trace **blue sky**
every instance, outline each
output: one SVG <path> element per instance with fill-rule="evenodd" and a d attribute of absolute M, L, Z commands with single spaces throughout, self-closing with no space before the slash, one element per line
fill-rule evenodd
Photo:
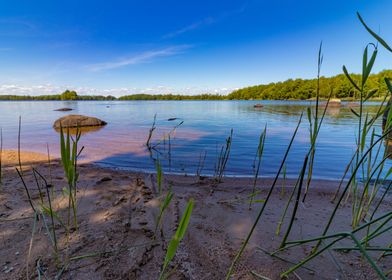
<path fill-rule="evenodd" d="M 166 93 L 170 92 L 191 94 L 203 92 L 227 93 L 234 88 L 295 78 L 313 78 L 316 74 L 318 45 L 323 39 L 324 49 L 324 62 L 322 74 L 328 76 L 340 73 L 344 63 L 350 71 L 360 72 L 361 54 L 366 44 L 373 41 L 356 18 L 356 11 L 360 12 L 370 26 L 381 33 L 387 41 L 392 42 L 392 32 L 388 29 L 392 24 L 392 1 L 339 0 L 317 1 L 286 0 L 266 1 L 108 1 L 31 1 L 3 0 L 0 5 L 0 94 L 39 94 L 56 93 L 66 88 L 75 89 L 84 94 L 108 94 L 119 95 L 142 92 L 153 93 Z M 382 50 L 376 63 L 375 71 L 391 68 L 392 56 Z"/>

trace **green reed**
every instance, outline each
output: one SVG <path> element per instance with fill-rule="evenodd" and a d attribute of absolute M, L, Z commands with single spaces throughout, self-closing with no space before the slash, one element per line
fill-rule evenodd
<path fill-rule="evenodd" d="M 181 219 L 177 229 L 174 235 L 169 243 L 164 261 L 162 269 L 160 274 L 159 279 L 166 279 L 167 277 L 166 271 L 170 263 L 174 257 L 180 244 L 180 243 L 184 237 L 187 230 L 194 205 L 194 203 L 193 199 L 190 199 L 188 203 L 185 211 Z"/>
<path fill-rule="evenodd" d="M 153 133 L 156 128 L 156 115 L 155 113 L 153 123 L 149 131 L 148 137 L 147 138 L 146 145 L 148 149 L 151 149 L 151 141 L 153 134 Z"/>
<path fill-rule="evenodd" d="M 160 227 L 163 216 L 165 211 L 169 206 L 171 202 L 174 195 L 174 194 L 169 187 L 169 190 L 166 195 L 163 201 L 164 202 L 160 202 L 160 209 L 158 217 L 156 223 L 155 230 L 155 234 L 156 234 L 159 227 Z"/>
<path fill-rule="evenodd" d="M 160 161 L 159 158 L 158 158 L 155 163 L 156 171 L 157 182 L 158 192 L 160 196 L 162 192 L 162 183 L 163 177 L 162 166 Z"/>
<path fill-rule="evenodd" d="M 226 138 L 226 142 L 224 146 L 221 147 L 220 153 L 217 159 L 217 162 L 215 166 L 215 173 L 214 177 L 216 182 L 219 183 L 222 181 L 223 176 L 226 169 L 226 166 L 230 156 L 231 146 L 232 145 L 233 129 L 231 129 L 230 135 Z"/>
<path fill-rule="evenodd" d="M 79 156 L 85 147 L 83 147 L 79 150 L 78 146 L 81 136 L 81 131 L 78 126 L 75 137 L 70 136 L 70 130 L 68 129 L 65 135 L 62 126 L 60 128 L 60 142 L 61 160 L 66 178 L 67 178 L 68 186 L 66 193 L 68 197 L 68 221 L 67 219 L 68 233 L 70 229 L 71 213 L 71 207 L 73 214 L 73 223 L 76 230 L 78 226 L 77 223 L 77 204 L 76 206 L 77 183 L 79 175 L 77 169 L 77 161 Z"/>
<path fill-rule="evenodd" d="M 286 247 L 281 248 L 277 251 L 272 254 L 275 254 L 279 251 L 285 250 L 296 246 L 303 245 L 307 243 L 316 241 L 321 244 L 321 242 L 325 240 L 329 240 L 333 239 L 332 241 L 319 250 L 313 250 L 311 254 L 303 260 L 286 271 L 281 274 L 281 278 L 289 276 L 288 275 L 304 265 L 311 260 L 330 248 L 338 242 L 344 239 L 349 238 L 356 244 L 356 248 L 359 250 L 379 276 L 382 279 L 387 279 L 385 275 L 379 267 L 373 260 L 368 253 L 366 249 L 355 235 L 359 231 L 376 223 L 385 219 L 384 223 L 392 218 L 392 212 L 388 212 L 380 217 L 362 225 L 354 230 L 350 232 L 341 232 L 328 235 L 324 234 L 318 237 L 307 239 L 301 240 L 289 241 L 286 243 Z"/>
<path fill-rule="evenodd" d="M 254 177 L 253 182 L 252 194 L 253 194 L 255 193 L 257 182 L 259 175 L 260 168 L 263 154 L 264 149 L 265 141 L 267 126 L 265 126 L 265 127 L 259 138 L 259 141 L 255 157 L 254 163 L 255 173 Z M 252 205 L 254 196 L 252 195 L 250 200 L 249 205 L 249 210 L 250 210 Z M 256 162 L 257 160 L 257 164 Z"/>
<path fill-rule="evenodd" d="M 305 174 L 307 167 L 309 157 L 310 156 L 306 155 L 303 165 L 303 166 L 300 173 L 299 182 L 296 200 L 295 199 L 294 207 L 290 221 L 286 232 L 281 243 L 280 248 L 283 248 L 286 244 L 287 240 L 292 228 L 297 212 L 298 207 L 300 200 L 302 187 L 304 179 Z"/>
<path fill-rule="evenodd" d="M 314 162 L 316 142 L 324 119 L 328 108 L 329 102 L 333 93 L 332 89 L 325 106 L 321 116 L 320 117 L 318 111 L 319 103 L 320 81 L 321 66 L 323 61 L 322 48 L 322 43 L 320 43 L 318 54 L 318 59 L 317 90 L 317 94 L 315 114 L 313 115 L 310 107 L 307 108 L 307 115 L 309 124 L 310 138 L 310 147 L 308 152 L 305 157 L 306 161 L 309 162 L 307 169 L 308 169 L 305 191 L 302 201 L 304 203 L 306 198 L 312 178 Z M 302 188 L 301 174 L 304 170 L 301 170 L 300 175 L 297 180 L 288 200 L 287 201 L 284 210 L 278 223 L 276 231 L 276 235 L 279 235 L 285 218 L 290 205 L 296 191 L 300 183 Z M 300 191 L 297 192 L 300 193 Z"/>
<path fill-rule="evenodd" d="M 46 194 L 48 202 L 48 206 L 45 206 L 43 200 L 42 201 L 42 212 L 46 214 L 50 217 L 51 221 L 52 229 L 52 235 L 53 245 L 55 252 L 56 258 L 57 258 L 59 250 L 58 248 L 58 244 L 55 227 L 55 221 L 54 223 L 55 216 L 61 223 L 61 218 L 60 220 L 59 216 L 52 206 L 51 196 L 49 190 L 49 189 L 53 187 L 52 185 L 48 184 L 48 183 L 44 176 L 35 169 L 33 167 L 33 171 L 34 175 L 37 185 L 39 185 L 37 178 L 35 174 L 39 174 L 37 175 L 43 180 L 46 192 Z M 40 188 L 39 191 L 41 192 Z M 45 219 L 44 216 L 43 219 Z"/>
<path fill-rule="evenodd" d="M 253 224 L 246 238 L 242 244 L 238 252 L 234 258 L 232 262 L 226 275 L 226 279 L 230 279 L 230 278 L 237 263 L 241 257 L 251 238 L 262 216 L 271 196 L 279 177 L 287 158 L 302 120 L 302 114 L 301 114 L 291 139 L 285 153 L 280 166 L 272 184 L 269 190 L 266 198 L 257 215 L 256 219 Z"/>
<path fill-rule="evenodd" d="M 156 149 L 161 143 L 165 143 L 167 139 L 170 139 L 171 135 L 175 133 L 178 128 L 185 122 L 183 121 L 181 121 L 172 128 L 168 133 L 164 134 L 164 136 L 153 144 L 152 146 L 150 143 L 150 147 L 154 149 Z M 155 119 L 154 122 L 155 124 Z"/>
<path fill-rule="evenodd" d="M 314 121 L 311 120 L 313 119 L 310 107 L 307 112 L 310 132 L 310 141 L 313 148 L 311 151 L 310 156 L 308 171 L 308 175 L 305 192 L 303 198 L 303 202 L 305 201 L 310 185 L 312 177 L 314 161 L 316 149 L 316 142 L 318 131 L 318 127 L 321 126 L 321 122 L 319 125 L 319 113 L 318 115 L 319 109 L 320 87 L 320 81 L 321 69 L 323 61 L 322 48 L 322 43 L 321 41 L 318 53 L 318 58 L 317 77 L 316 100 L 316 105 L 314 117 Z"/>
<path fill-rule="evenodd" d="M 323 62 L 322 45 L 322 41 L 319 47 L 317 65 L 317 76 L 316 99 L 316 106 L 314 116 L 310 107 L 307 110 L 307 114 L 309 125 L 309 134 L 311 147 L 308 153 L 309 157 L 309 161 L 307 177 L 306 186 L 302 202 L 305 202 L 311 183 L 312 179 L 314 164 L 316 149 L 316 145 L 318 136 L 330 102 L 330 100 L 333 95 L 333 87 L 331 90 L 323 111 L 321 117 L 319 114 L 320 85 L 321 68 Z"/>
<path fill-rule="evenodd" d="M 352 163 L 352 169 L 357 170 L 356 166 L 359 164 L 359 159 L 364 153 L 366 146 L 367 138 L 370 132 L 370 147 L 375 141 L 375 131 L 373 127 L 374 123 L 380 116 L 384 114 L 385 109 L 382 109 L 386 96 L 380 106 L 376 115 L 370 118 L 368 114 L 364 114 L 363 109 L 364 104 L 378 91 L 374 89 L 370 90 L 365 89 L 367 81 L 375 62 L 378 53 L 378 49 L 377 45 L 371 43 L 365 47 L 362 60 L 362 73 L 360 83 L 356 82 L 349 74 L 347 68 L 343 65 L 343 71 L 347 78 L 355 89 L 359 92 L 360 102 L 359 113 L 353 109 L 351 110 L 358 120 L 357 150 L 355 154 L 355 159 Z M 364 188 L 359 188 L 356 178 L 354 177 L 347 196 L 352 195 L 352 213 L 353 211 L 352 223 L 353 229 L 357 226 L 361 220 L 365 218 L 368 210 L 364 211 L 364 209 L 369 209 L 371 204 L 379 189 L 377 183 L 384 167 L 384 163 L 388 156 L 386 149 L 381 163 L 376 164 L 382 144 L 382 142 L 380 142 L 374 158 L 371 150 L 368 151 L 366 159 L 361 163 L 362 179 L 366 182 Z M 374 183 L 369 197 L 369 182 L 377 172 L 375 185 Z M 390 126 L 391 116 L 390 111 L 384 129 L 388 130 Z M 374 34 L 365 23 L 358 13 L 359 19 L 365 27 L 372 35 Z M 385 82 L 389 90 L 390 82 L 386 77 Z M 369 59 L 369 47 L 373 48 Z M 385 46 L 386 42 L 381 39 L 380 43 Z M 374 37 L 379 40 L 380 37 L 378 35 Z"/>
<path fill-rule="evenodd" d="M 333 210 L 321 235 L 317 237 L 305 240 L 289 241 L 288 237 L 296 217 L 298 208 L 303 179 L 305 175 L 307 161 L 310 156 L 308 172 L 308 183 L 312 175 L 313 164 L 311 159 L 314 155 L 315 137 L 320 129 L 321 123 L 314 125 L 308 109 L 308 118 L 311 129 L 311 147 L 304 161 L 304 165 L 287 204 L 276 233 L 280 233 L 280 227 L 286 214 L 288 206 L 296 191 L 297 193 L 293 211 L 289 224 L 278 251 L 272 252 L 271 256 L 283 250 L 313 242 L 317 243 L 309 256 L 280 275 L 286 277 L 311 260 L 327 250 L 334 249 L 334 245 L 341 240 L 350 238 L 356 245 L 345 250 L 357 250 L 362 254 L 381 279 L 386 279 L 386 276 L 367 252 L 377 250 L 381 252 L 380 258 L 389 254 L 390 246 L 375 248 L 368 246 L 368 241 L 387 233 L 392 227 L 388 224 L 392 219 L 392 211 L 374 219 L 390 187 L 390 185 L 378 201 L 370 217 L 366 219 L 372 208 L 371 205 L 380 189 L 379 182 L 385 182 L 392 171 L 388 173 L 385 177 L 381 177 L 384 164 L 390 153 L 385 152 L 381 161 L 378 160 L 382 143 L 392 132 L 392 114 L 389 112 L 384 131 L 381 136 L 376 135 L 373 125 L 385 111 L 384 102 L 380 105 L 376 114 L 372 117 L 364 113 L 363 106 L 377 91 L 366 89 L 366 82 L 370 74 L 377 55 L 377 46 L 371 43 L 364 49 L 362 78 L 359 86 L 348 73 L 347 69 L 343 66 L 343 71 L 355 89 L 359 92 L 360 100 L 359 113 L 352 108 L 352 112 L 358 117 L 358 133 L 356 142 L 357 148 L 349 165 L 345 170 L 344 178 L 351 168 L 351 174 L 342 191 L 338 190 L 336 194 L 337 201 Z M 342 204 L 344 198 L 348 193 L 352 186 L 353 228 L 351 232 L 328 233 L 337 211 Z M 268 195 L 248 235 L 234 259 L 225 278 L 229 279 L 236 264 L 241 256 L 251 237 L 269 200 Z M 357 176 L 360 170 L 365 182 L 363 189 L 358 188 Z M 364 229 L 368 229 L 361 241 L 355 234 Z M 373 31 L 372 35 L 384 46 L 389 50 L 390 49 Z M 385 79 L 388 88 L 392 93 L 390 80 Z M 368 54 L 370 45 L 374 48 L 369 58 Z M 328 241 L 326 245 L 320 248 L 323 241 Z M 370 137 L 370 145 L 366 145 L 368 137 Z M 361 17 L 357 15 L 368 30 Z M 268 192 L 273 192 L 273 185 Z M 321 60 L 319 51 L 319 67 Z M 340 185 L 344 184 L 342 179 Z M 373 186 L 370 192 L 370 185 Z M 389 107 L 392 102 L 388 102 Z M 314 119 L 319 119 L 315 115 Z"/>
<path fill-rule="evenodd" d="M 169 189 L 166 194 L 162 202 L 162 196 L 163 186 L 162 181 L 163 183 L 163 175 L 162 166 L 160 162 L 159 158 L 158 158 L 155 163 L 156 171 L 157 183 L 159 199 L 159 212 L 157 220 L 156 219 L 155 234 L 156 234 L 159 227 L 160 227 L 163 216 L 165 211 L 169 206 L 171 202 L 174 195 L 174 194 L 171 189 L 172 188 L 169 184 Z"/>
<path fill-rule="evenodd" d="M 23 175 L 23 172 L 21 160 L 21 116 L 19 116 L 18 131 L 18 160 L 20 173 Z"/>
<path fill-rule="evenodd" d="M 287 171 L 286 163 L 283 167 L 283 169 L 282 174 L 283 172 L 282 184 L 281 188 L 280 197 L 283 198 L 285 194 L 286 185 Z"/>
<path fill-rule="evenodd" d="M 198 165 L 196 171 L 196 176 L 198 180 L 200 180 L 202 172 L 203 172 L 205 161 L 207 155 L 207 151 L 206 151 L 199 153 L 199 158 Z"/>
<path fill-rule="evenodd" d="M 279 235 L 281 231 L 281 228 L 283 224 L 285 218 L 290 205 L 295 193 L 297 190 L 298 186 L 300 182 L 300 178 L 302 178 L 299 176 L 293 188 L 292 189 L 291 193 L 286 203 L 284 210 L 278 223 L 276 231 L 276 235 Z"/>

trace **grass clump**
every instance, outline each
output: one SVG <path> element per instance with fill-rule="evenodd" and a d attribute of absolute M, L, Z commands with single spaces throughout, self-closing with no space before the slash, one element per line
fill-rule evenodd
<path fill-rule="evenodd" d="M 62 126 L 60 129 L 60 138 L 61 160 L 66 178 L 68 183 L 68 189 L 64 190 L 68 198 L 68 219 L 67 221 L 68 231 L 70 230 L 71 212 L 71 207 L 73 214 L 73 220 L 74 228 L 77 229 L 77 204 L 76 200 L 77 188 L 77 183 L 79 175 L 78 173 L 77 166 L 78 157 L 79 157 L 84 148 L 79 149 L 78 145 L 80 140 L 81 134 L 80 128 L 77 128 L 75 137 L 71 137 L 69 129 L 67 129 L 67 133 L 65 135 Z"/>

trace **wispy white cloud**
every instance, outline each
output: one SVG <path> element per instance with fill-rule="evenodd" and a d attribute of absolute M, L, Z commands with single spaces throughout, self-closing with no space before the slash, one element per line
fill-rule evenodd
<path fill-rule="evenodd" d="M 62 86 L 49 84 L 26 86 L 28 85 L 8 84 L 2 84 L 0 87 L 0 95 L 29 95 L 33 96 L 40 95 L 46 95 L 59 94 L 67 89 L 76 90 L 81 95 L 111 95 L 119 97 L 120 96 L 144 93 L 145 94 L 173 94 L 194 95 L 207 93 L 214 94 L 220 94 L 225 95 L 238 88 L 222 87 L 190 87 L 178 88 L 167 86 L 157 86 L 146 88 L 131 87 L 111 88 L 104 89 L 88 87 L 78 87 L 66 85 Z"/>
<path fill-rule="evenodd" d="M 178 36 L 182 34 L 196 29 L 203 26 L 212 24 L 213 23 L 217 21 L 217 19 L 212 17 L 207 17 L 202 20 L 195 22 L 189 25 L 179 29 L 173 32 L 168 33 L 163 36 L 163 39 L 169 39 Z"/>
<path fill-rule="evenodd" d="M 133 56 L 118 60 L 88 65 L 87 68 L 92 71 L 99 71 L 113 69 L 122 67 L 130 65 L 134 65 L 144 63 L 150 63 L 153 59 L 161 57 L 167 57 L 176 55 L 182 53 L 187 49 L 191 48 L 191 45 L 181 45 L 179 46 L 172 46 L 157 50 L 150 50 L 142 52 Z"/>
<path fill-rule="evenodd" d="M 37 32 L 37 29 L 36 25 L 29 21 L 24 19 L 16 18 L 0 18 L 0 36 L 8 36 L 17 37 L 26 35 L 31 37 L 33 33 Z"/>
<path fill-rule="evenodd" d="M 211 17 L 213 16 L 207 17 L 199 21 L 194 22 L 190 24 L 175 31 L 166 34 L 161 38 L 166 39 L 170 39 L 178 36 L 191 31 L 195 30 L 204 26 L 210 25 L 223 20 L 227 18 L 228 17 L 244 12 L 246 8 L 247 4 L 246 2 L 245 5 L 238 9 L 234 10 L 226 11 L 217 16 Z"/>

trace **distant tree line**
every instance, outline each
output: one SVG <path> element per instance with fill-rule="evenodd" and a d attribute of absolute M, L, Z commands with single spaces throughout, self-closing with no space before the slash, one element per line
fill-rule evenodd
<path fill-rule="evenodd" d="M 315 98 L 317 89 L 317 79 L 291 79 L 281 82 L 265 84 L 242 88 L 234 91 L 228 95 L 210 94 L 191 95 L 171 94 L 138 94 L 128 95 L 117 98 L 113 96 L 89 95 L 79 95 L 74 91 L 67 90 L 61 94 L 55 95 L 28 96 L 10 95 L 0 95 L 0 100 L 259 100 L 302 100 Z M 320 97 L 327 98 L 332 93 L 332 97 L 346 99 L 359 99 L 358 93 L 353 87 L 343 73 L 332 77 L 320 77 Z M 367 90 L 378 89 L 378 91 L 372 98 L 380 98 L 386 95 L 387 90 L 384 78 L 392 78 L 392 70 L 385 70 L 375 74 L 370 75 L 367 84 Z M 352 76 L 359 84 L 360 75 L 354 74 Z"/>
<path fill-rule="evenodd" d="M 132 94 L 134 95 L 129 95 L 123 96 L 118 98 L 118 100 L 228 100 L 227 96 L 223 95 L 211 94 L 189 95 L 171 94 L 158 94 L 154 95 L 148 94 Z"/>
<path fill-rule="evenodd" d="M 15 95 L 0 95 L 0 100 L 9 100 L 13 101 L 13 100 L 17 101 L 24 100 L 114 100 L 117 98 L 113 96 L 91 95 L 79 95 L 74 91 L 65 90 L 62 94 L 54 95 L 41 95 L 37 96 Z"/>
<path fill-rule="evenodd" d="M 317 89 L 317 79 L 290 79 L 283 82 L 272 83 L 264 85 L 260 85 L 243 88 L 235 91 L 228 95 L 228 99 L 233 100 L 247 100 L 256 99 L 273 100 L 282 100 L 299 99 L 303 100 L 308 99 L 315 98 Z M 321 77 L 320 82 L 320 97 L 324 98 L 328 98 L 332 90 L 332 97 L 350 99 L 356 99 L 360 98 L 357 92 L 343 73 L 332 77 Z M 392 70 L 385 70 L 369 76 L 366 90 L 378 89 L 378 93 L 373 96 L 374 98 L 385 96 L 387 90 L 384 79 L 386 77 L 392 78 Z M 360 75 L 355 74 L 351 76 L 360 84 Z"/>

